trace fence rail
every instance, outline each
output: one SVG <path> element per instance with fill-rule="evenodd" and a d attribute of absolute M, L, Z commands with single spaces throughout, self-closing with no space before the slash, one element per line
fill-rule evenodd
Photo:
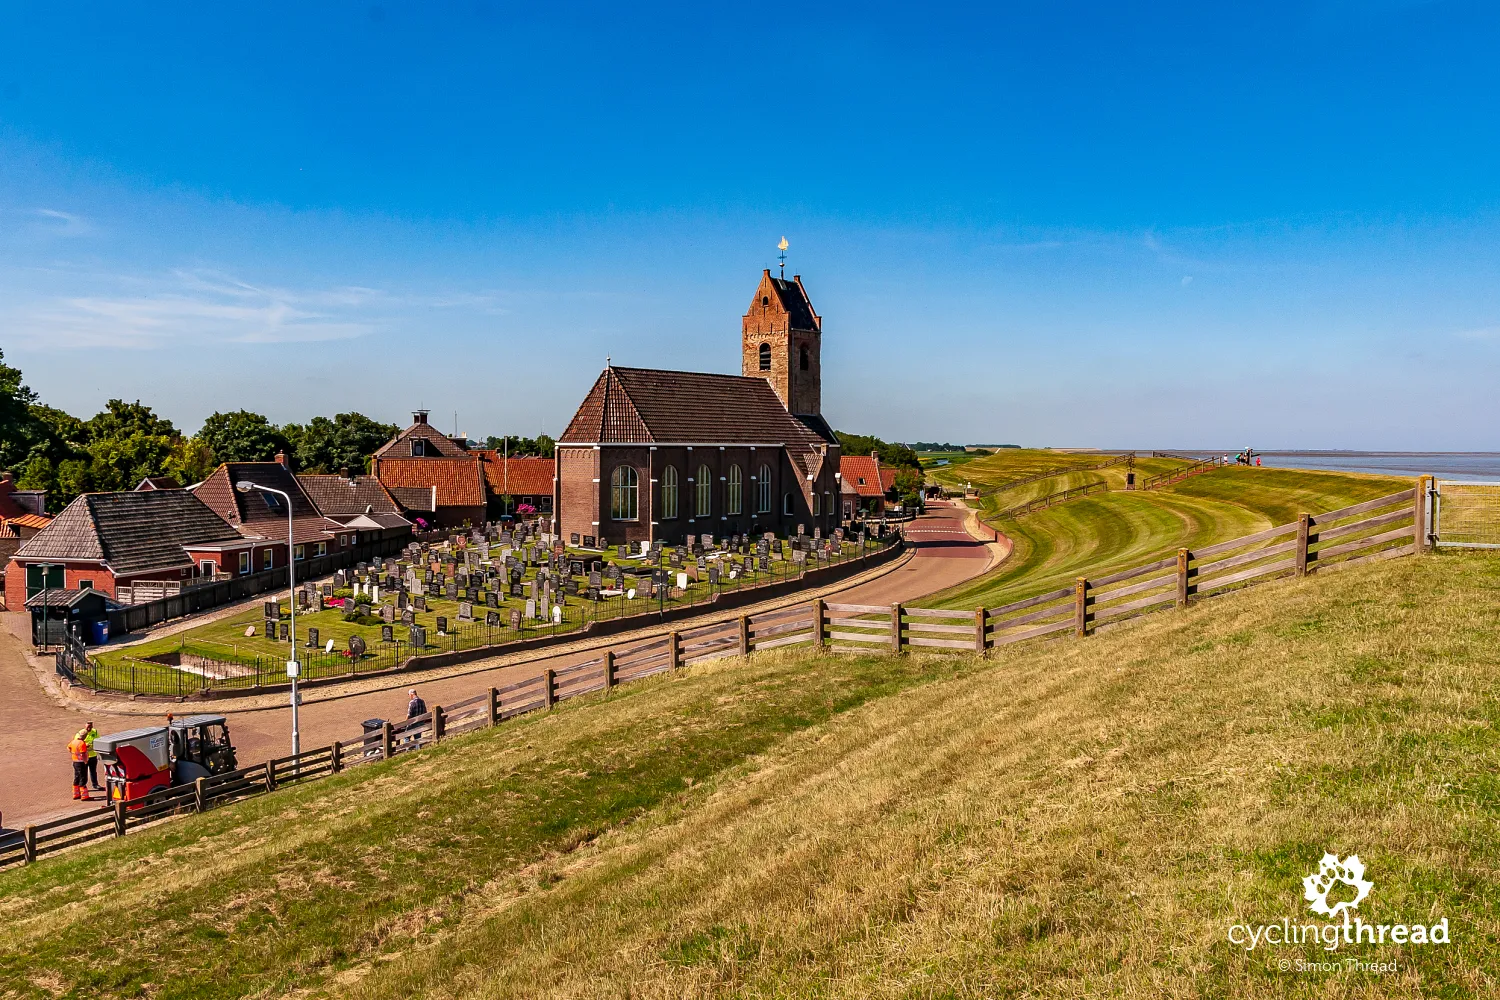
<path fill-rule="evenodd" d="M 1130 462 L 1136 458 L 1136 452 L 1131 451 L 1110 458 L 1098 464 L 1084 467 L 1069 467 L 1050 470 L 975 491 L 972 496 L 981 498 L 991 496 L 1018 487 L 1069 473 L 1095 471 Z"/>
<path fill-rule="evenodd" d="M 1090 495 L 1097 492 L 1107 492 L 1109 488 L 1107 482 L 1099 481 L 1057 492 L 1025 503 L 1001 512 L 994 516 L 998 519 L 1016 518 L 1074 499 Z"/>
<path fill-rule="evenodd" d="M 1426 479 L 1415 488 L 1318 515 L 1303 514 L 1294 522 L 1105 575 L 997 607 L 967 610 L 835 603 L 821 600 L 723 621 L 604 651 L 584 661 L 481 692 L 447 707 L 434 705 L 428 713 L 291 757 L 278 758 L 181 787 L 160 790 L 133 804 L 120 803 L 30 827 L 0 842 L 0 868 L 32 862 L 45 855 L 104 837 L 119 836 L 167 817 L 341 773 L 348 769 L 423 749 L 458 734 L 498 725 L 521 714 L 553 708 L 558 702 L 711 659 L 801 644 L 832 652 L 902 652 L 911 648 L 982 653 L 1019 642 L 1066 635 L 1085 636 L 1136 616 L 1269 579 L 1329 570 L 1368 560 L 1405 556 L 1429 547 Z"/>

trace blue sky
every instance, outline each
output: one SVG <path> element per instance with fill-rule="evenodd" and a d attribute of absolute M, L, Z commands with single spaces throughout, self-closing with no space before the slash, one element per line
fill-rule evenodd
<path fill-rule="evenodd" d="M 398 423 L 418 404 L 470 434 L 559 432 L 603 364 L 737 371 L 739 317 L 782 235 L 825 320 L 825 412 L 837 427 L 884 436 L 1062 446 L 1500 449 L 1500 90 L 1493 65 L 1500 15 L 1484 4 L 1364 2 L 1298 4 L 998 4 L 985 11 L 871 4 L 843 7 L 171 4 L 74 6 L 0 3 L 0 346 L 47 401 L 86 416 L 112 396 L 146 400 L 190 431 L 213 409 L 254 408 L 281 422 L 353 408 Z"/>

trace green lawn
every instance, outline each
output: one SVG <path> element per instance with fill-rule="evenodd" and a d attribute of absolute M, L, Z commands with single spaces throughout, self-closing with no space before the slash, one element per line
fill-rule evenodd
<path fill-rule="evenodd" d="M 0 874 L 0 997 L 326 997 L 346 998 L 675 997 L 1495 997 L 1494 952 L 1500 933 L 1500 743 L 1500 623 L 1493 614 L 1500 559 L 1469 555 L 1405 558 L 1264 585 L 1092 637 L 1009 647 L 990 656 L 839 657 L 773 652 L 627 686 L 438 747 Z M 1245 947 L 1229 943 L 1232 926 L 1312 922 L 1301 884 L 1325 852 L 1358 853 L 1375 888 L 1357 912 L 1368 923 L 1448 923 L 1450 944 Z M 1296 972 L 1294 962 L 1394 962 L 1397 971 Z"/>
<path fill-rule="evenodd" d="M 1293 521 L 1300 512 L 1319 513 L 1409 488 L 1408 480 L 1386 477 L 1233 466 L 1196 476 L 1157 491 L 1123 491 L 1124 465 L 1096 472 L 1071 473 L 1000 494 L 1007 507 L 1025 500 L 1048 484 L 1077 485 L 1089 476 L 1110 482 L 1112 492 L 1095 494 L 1018 518 L 989 521 L 1014 542 L 1013 554 L 992 573 L 911 603 L 923 606 L 959 608 L 993 607 L 1068 585 L 1079 575 L 1098 576 L 1165 557 L 1182 547 L 1200 547 Z M 983 510 L 992 514 L 999 505 L 989 500 Z M 1144 461 L 1173 464 L 1169 458 Z"/>

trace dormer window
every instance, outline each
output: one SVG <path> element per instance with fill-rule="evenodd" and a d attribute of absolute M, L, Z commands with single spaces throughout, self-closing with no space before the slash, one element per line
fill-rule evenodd
<path fill-rule="evenodd" d="M 769 343 L 762 343 L 759 348 L 759 371 L 771 371 L 771 349 Z"/>
<path fill-rule="evenodd" d="M 411 453 L 412 457 L 426 457 L 427 451 L 426 452 L 427 443 L 423 438 L 413 438 L 411 441 Z"/>
<path fill-rule="evenodd" d="M 763 308 L 769 307 L 770 301 L 768 296 L 763 296 L 762 300 L 762 304 Z"/>

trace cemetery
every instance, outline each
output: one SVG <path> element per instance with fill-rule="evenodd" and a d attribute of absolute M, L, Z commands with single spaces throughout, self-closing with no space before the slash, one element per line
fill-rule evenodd
<path fill-rule="evenodd" d="M 305 679 L 314 680 L 390 669 L 414 655 L 479 648 L 576 631 L 592 622 L 699 605 L 722 593 L 797 579 L 805 570 L 839 564 L 884 548 L 888 541 L 836 530 L 829 536 L 803 529 L 787 537 L 695 535 L 687 544 L 640 543 L 599 549 L 596 538 L 555 535 L 551 517 L 456 532 L 439 541 L 413 541 L 396 557 L 360 563 L 322 579 L 297 583 L 294 637 L 292 608 L 284 590 L 240 612 L 158 640 L 99 650 L 90 657 L 91 676 L 79 679 L 98 688 L 150 695 L 185 695 L 211 690 L 245 690 L 285 682 L 285 662 L 295 653 Z"/>

